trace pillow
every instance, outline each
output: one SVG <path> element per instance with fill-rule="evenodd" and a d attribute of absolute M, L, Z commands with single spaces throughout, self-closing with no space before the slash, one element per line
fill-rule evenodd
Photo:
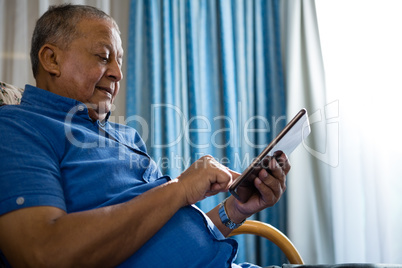
<path fill-rule="evenodd" d="M 14 86 L 3 82 L 0 82 L 0 107 L 1 105 L 10 104 L 18 104 L 21 102 L 22 94 L 24 90 L 20 88 Z"/>

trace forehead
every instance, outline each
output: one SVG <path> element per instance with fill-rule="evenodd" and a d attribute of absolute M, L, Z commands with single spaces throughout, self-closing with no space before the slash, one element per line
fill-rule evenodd
<path fill-rule="evenodd" d="M 80 36 L 78 39 L 82 39 L 82 40 L 91 44 L 91 47 L 95 49 L 106 48 L 114 51 L 118 54 L 123 54 L 122 43 L 118 29 L 114 25 L 112 21 L 104 19 L 84 19 L 77 25 L 79 30 Z"/>

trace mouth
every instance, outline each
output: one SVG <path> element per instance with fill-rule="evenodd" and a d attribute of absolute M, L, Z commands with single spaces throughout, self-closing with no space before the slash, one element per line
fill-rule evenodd
<path fill-rule="evenodd" d="M 111 95 L 109 96 L 113 96 L 114 90 L 108 87 L 106 87 L 96 86 L 95 88 L 101 91 L 105 91 L 107 93 Z"/>

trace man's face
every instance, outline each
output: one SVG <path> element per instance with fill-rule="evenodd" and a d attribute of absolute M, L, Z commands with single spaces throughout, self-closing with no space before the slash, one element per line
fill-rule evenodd
<path fill-rule="evenodd" d="M 113 102 L 119 90 L 119 82 L 123 77 L 121 69 L 123 53 L 122 44 L 118 31 L 113 26 L 112 22 L 107 20 L 87 19 L 83 19 L 77 26 L 79 33 L 79 37 L 73 40 L 66 50 L 62 50 L 60 57 L 60 67 L 61 73 L 58 85 L 58 94 L 80 101 L 87 105 L 89 111 L 89 115 L 93 120 L 104 119 L 106 115 L 110 110 Z"/>

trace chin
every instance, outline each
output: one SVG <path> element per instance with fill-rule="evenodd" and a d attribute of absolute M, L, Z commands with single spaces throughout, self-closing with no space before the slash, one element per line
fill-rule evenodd
<path fill-rule="evenodd" d="M 89 117 L 94 121 L 98 120 L 101 121 L 105 119 L 107 115 L 107 113 L 99 113 L 99 112 L 95 110 L 89 109 L 88 112 Z"/>
<path fill-rule="evenodd" d="M 91 103 L 89 107 L 87 104 L 90 118 L 93 120 L 101 120 L 105 119 L 107 114 L 111 111 L 112 103 L 110 102 L 102 102 L 98 103 Z"/>
<path fill-rule="evenodd" d="M 106 114 L 111 110 L 112 104 L 110 101 L 105 101 L 107 102 L 100 102 L 95 106 L 97 106 L 96 111 L 97 109 L 98 114 Z"/>

